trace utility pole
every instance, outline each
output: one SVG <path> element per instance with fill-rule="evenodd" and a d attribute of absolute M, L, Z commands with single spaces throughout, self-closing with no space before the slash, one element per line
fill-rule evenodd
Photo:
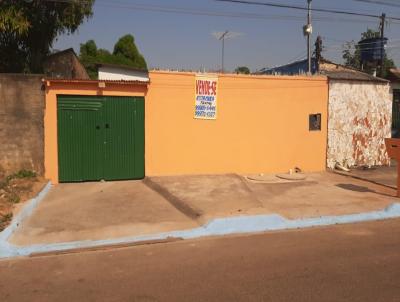
<path fill-rule="evenodd" d="M 316 67 L 316 71 L 319 72 L 320 68 L 320 62 L 322 59 L 322 52 L 323 48 L 322 44 L 322 40 L 321 36 L 318 36 L 315 43 L 315 55 Z"/>
<path fill-rule="evenodd" d="M 236 32 L 229 31 L 227 30 L 223 32 L 213 32 L 212 35 L 217 39 L 220 41 L 222 41 L 222 52 L 221 57 L 222 55 L 221 61 L 222 59 L 221 66 L 221 73 L 224 73 L 225 69 L 224 63 L 225 49 L 225 40 L 227 39 L 231 39 L 239 36 L 243 34 Z"/>
<path fill-rule="evenodd" d="M 312 26 L 311 19 L 311 4 L 312 0 L 307 0 L 308 5 L 307 12 L 307 24 L 303 26 L 303 33 L 307 38 L 307 52 L 308 70 L 308 74 L 311 74 L 312 70 L 312 64 L 311 59 L 312 55 L 311 44 Z"/>
<path fill-rule="evenodd" d="M 384 77 L 385 61 L 385 43 L 384 38 L 385 29 L 386 15 L 384 12 L 381 17 L 381 24 L 380 29 L 381 27 L 381 65 L 380 76 L 383 77 Z"/>
<path fill-rule="evenodd" d="M 308 5 L 307 24 L 307 50 L 308 68 L 308 73 L 311 74 L 311 36 L 312 32 L 311 15 L 311 4 L 312 0 L 306 0 L 308 1 Z"/>
<path fill-rule="evenodd" d="M 224 45 L 225 39 L 229 32 L 227 29 L 220 37 L 219 40 L 222 40 L 222 59 L 221 68 L 221 72 L 224 73 Z"/>

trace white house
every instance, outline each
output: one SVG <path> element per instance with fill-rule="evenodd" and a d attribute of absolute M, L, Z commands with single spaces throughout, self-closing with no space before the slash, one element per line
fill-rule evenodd
<path fill-rule="evenodd" d="M 139 81 L 148 82 L 149 78 L 148 71 L 146 70 L 135 68 L 129 66 L 109 64 L 102 64 L 97 64 L 98 70 L 98 80 L 116 80 L 135 81 Z"/>

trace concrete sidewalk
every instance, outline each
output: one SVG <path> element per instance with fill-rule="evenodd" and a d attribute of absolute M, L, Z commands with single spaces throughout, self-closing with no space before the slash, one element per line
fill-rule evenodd
<path fill-rule="evenodd" d="M 397 163 L 393 160 L 391 166 L 384 166 L 367 168 L 365 167 L 351 168 L 349 172 L 342 171 L 338 170 L 335 170 L 335 173 L 346 176 L 349 176 L 358 179 L 368 181 L 373 183 L 378 184 L 397 189 Z"/>
<path fill-rule="evenodd" d="M 27 246 L 37 244 L 72 242 L 87 240 L 101 240 L 157 234 L 180 230 L 195 229 L 214 219 L 248 215 L 280 215 L 289 219 L 294 219 L 362 213 L 380 210 L 397 201 L 395 190 L 355 179 L 331 173 L 317 173 L 308 175 L 307 180 L 291 182 L 278 180 L 271 176 L 268 182 L 251 181 L 242 176 L 232 175 L 156 177 L 141 181 L 134 181 L 64 184 L 54 186 L 31 216 L 18 228 L 9 241 L 16 246 Z"/>
<path fill-rule="evenodd" d="M 395 190 L 367 182 L 331 173 L 326 172 L 309 174 L 305 181 L 283 181 L 276 178 L 272 175 L 265 178 L 266 182 L 248 180 L 247 178 L 236 175 L 155 177 L 150 180 L 157 184 L 171 196 L 199 213 L 202 221 L 207 221 L 214 218 L 231 216 L 275 213 L 291 219 L 351 214 L 378 210 L 387 206 L 397 199 Z"/>
<path fill-rule="evenodd" d="M 396 190 L 384 187 L 363 181 L 326 172 L 311 174 L 307 177 L 306 181 L 289 183 L 275 184 L 268 184 L 250 183 L 249 186 L 263 206 L 273 213 L 277 213 L 287 218 L 292 219 L 326 216 L 334 216 L 368 212 L 384 208 L 394 202 L 399 201 L 396 197 Z"/>

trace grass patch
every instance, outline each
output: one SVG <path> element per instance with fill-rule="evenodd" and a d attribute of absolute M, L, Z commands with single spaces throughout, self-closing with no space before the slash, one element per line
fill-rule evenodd
<path fill-rule="evenodd" d="M 3 180 L 0 179 L 0 190 L 6 190 L 7 192 L 7 188 L 12 180 L 15 179 L 31 179 L 36 178 L 37 175 L 36 172 L 28 170 L 22 169 L 24 170 L 21 170 L 16 173 L 9 175 Z"/>
<path fill-rule="evenodd" d="M 5 189 L 7 187 L 8 183 L 8 182 L 4 180 L 2 182 L 0 179 L 0 190 L 3 189 Z"/>
<path fill-rule="evenodd" d="M 6 184 L 8 184 L 11 180 L 16 179 L 33 178 L 34 178 L 37 176 L 36 172 L 30 170 L 26 170 L 24 169 L 22 170 L 21 170 L 16 173 L 10 175 L 6 177 Z"/>
<path fill-rule="evenodd" d="M 34 187 L 34 183 L 38 181 L 36 172 L 30 170 L 22 169 L 15 173 L 6 176 L 3 172 L 0 176 L 0 210 L 1 208 L 0 217 L 0 231 L 4 230 L 9 223 L 12 219 L 12 211 L 15 205 L 19 203 L 23 200 L 26 200 L 30 198 L 34 192 L 32 191 Z M 8 214 L 1 214 L 6 213 Z"/>
<path fill-rule="evenodd" d="M 3 215 L 1 213 L 0 216 L 0 231 L 3 231 L 7 225 L 11 222 L 13 215 L 12 213 L 8 213 Z"/>
<path fill-rule="evenodd" d="M 15 204 L 19 203 L 21 199 L 20 198 L 18 195 L 12 192 L 8 197 L 8 201 L 13 204 Z"/>
<path fill-rule="evenodd" d="M 29 170 L 23 170 L 25 169 L 21 170 L 14 174 L 14 178 L 19 178 L 17 179 L 26 178 L 35 178 L 37 176 L 36 172 Z"/>

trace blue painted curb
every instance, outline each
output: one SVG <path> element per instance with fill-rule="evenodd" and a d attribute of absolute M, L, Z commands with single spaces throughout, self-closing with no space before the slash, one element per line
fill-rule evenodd
<path fill-rule="evenodd" d="M 154 240 L 162 240 L 170 238 L 177 238 L 190 239 L 211 236 L 245 233 L 252 233 L 281 230 L 308 228 L 318 226 L 325 226 L 329 225 L 381 220 L 400 217 L 400 203 L 395 203 L 380 211 L 338 216 L 325 216 L 316 218 L 312 218 L 289 220 L 277 214 L 268 215 L 242 216 L 214 219 L 202 227 L 186 230 L 169 232 L 150 235 L 91 241 L 93 240 L 38 245 L 34 245 L 22 247 L 13 246 L 6 241 L 0 242 L 0 258 L 7 258 L 19 256 L 27 256 L 36 253 L 42 253 L 60 251 L 64 251 L 73 249 L 86 248 L 119 244 L 125 244 L 142 242 Z"/>
<path fill-rule="evenodd" d="M 9 244 L 8 240 L 18 227 L 23 221 L 25 219 L 30 216 L 45 196 L 50 190 L 52 186 L 49 181 L 46 185 L 37 196 L 26 203 L 26 204 L 18 214 L 18 215 L 14 217 L 10 225 L 0 233 L 0 259 L 8 255 L 17 255 L 17 248 Z"/>

